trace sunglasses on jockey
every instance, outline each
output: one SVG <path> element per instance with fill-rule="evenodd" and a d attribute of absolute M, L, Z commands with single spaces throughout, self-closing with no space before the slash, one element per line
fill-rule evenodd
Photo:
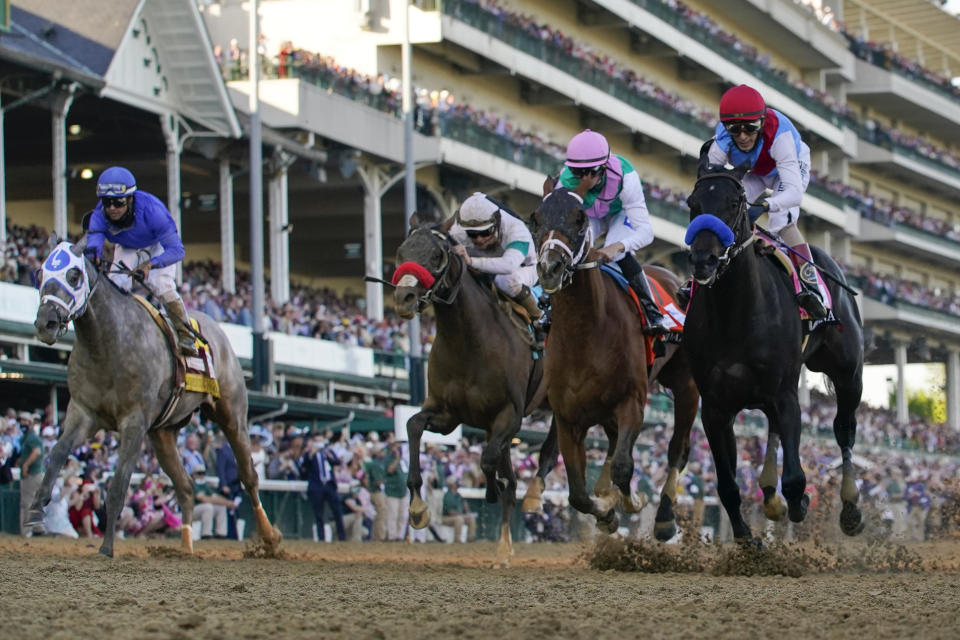
<path fill-rule="evenodd" d="M 595 176 L 601 174 L 604 169 L 604 165 L 597 165 L 599 166 L 587 167 L 568 167 L 572 175 L 578 179 Z"/>
<path fill-rule="evenodd" d="M 115 197 L 105 196 L 100 198 L 103 208 L 113 208 L 118 209 L 128 205 L 128 197 Z"/>
<path fill-rule="evenodd" d="M 466 234 L 469 238 L 474 239 L 486 238 L 494 234 L 496 230 L 495 225 L 486 229 L 478 230 L 466 230 Z"/>
<path fill-rule="evenodd" d="M 757 133 L 763 126 L 763 119 L 759 119 L 754 121 L 735 121 L 723 124 L 727 132 L 734 136 L 738 135 L 742 132 L 749 134 Z"/>

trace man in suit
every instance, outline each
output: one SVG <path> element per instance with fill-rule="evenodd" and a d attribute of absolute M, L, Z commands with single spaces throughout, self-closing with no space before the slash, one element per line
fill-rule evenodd
<path fill-rule="evenodd" d="M 333 451 L 318 434 L 307 443 L 307 450 L 300 462 L 301 477 L 308 482 L 308 494 L 314 510 L 317 527 L 317 534 L 320 539 L 325 539 L 324 520 L 324 506 L 329 505 L 336 529 L 337 538 L 342 541 L 346 539 L 340 503 L 334 469 L 341 462 Z"/>

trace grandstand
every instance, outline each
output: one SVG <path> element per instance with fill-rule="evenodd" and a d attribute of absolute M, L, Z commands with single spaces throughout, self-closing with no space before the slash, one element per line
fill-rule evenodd
<path fill-rule="evenodd" d="M 804 233 L 847 265 L 865 291 L 860 300 L 871 343 L 870 363 L 945 362 L 950 426 L 960 429 L 960 330 L 956 321 L 960 255 L 960 101 L 948 79 L 960 69 L 957 21 L 927 1 L 846 0 L 825 14 L 818 2 L 719 0 L 414 0 L 409 10 L 417 109 L 417 208 L 423 215 L 444 218 L 474 189 L 496 194 L 523 216 L 534 208 L 545 172 L 557 170 L 566 140 L 584 126 L 599 130 L 636 166 L 644 181 L 657 239 L 641 259 L 685 270 L 683 197 L 691 188 L 699 145 L 710 135 L 717 99 L 730 84 L 750 83 L 797 124 L 812 148 L 815 177 L 805 199 Z M 130 167 L 142 188 L 164 197 L 181 225 L 188 258 L 223 264 L 222 290 L 237 291 L 236 271 L 249 272 L 248 125 L 249 4 L 238 0 L 116 0 L 106 25 L 87 2 L 12 1 L 9 30 L 0 33 L 5 188 L 0 222 L 78 233 L 82 215 L 93 203 L 93 176 L 112 163 Z M 390 277 L 394 250 L 404 235 L 402 122 L 399 116 L 403 1 L 261 0 L 261 87 L 271 304 L 289 302 L 292 283 L 365 298 L 363 312 L 378 321 L 390 310 L 380 285 L 363 283 L 362 275 Z M 389 428 L 389 405 L 410 398 L 403 356 L 272 332 L 272 384 L 251 396 L 253 414 L 286 409 L 290 418 L 321 423 L 355 415 L 355 428 Z M 32 337 L 33 290 L 9 283 L 0 304 L 1 386 L 62 403 L 65 351 L 42 347 Z M 252 354 L 248 328 L 230 333 L 246 367 Z M 870 274 L 908 285 L 898 296 L 869 285 Z M 899 416 L 907 421 L 903 375 L 897 392 Z"/>

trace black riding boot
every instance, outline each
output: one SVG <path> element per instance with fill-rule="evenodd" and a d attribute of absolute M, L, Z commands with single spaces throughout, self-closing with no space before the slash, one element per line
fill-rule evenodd
<path fill-rule="evenodd" d="M 171 318 L 178 337 L 178 346 L 182 356 L 199 357 L 199 352 L 195 345 L 196 338 L 188 327 L 189 320 L 182 300 L 178 299 L 167 301 L 163 301 L 164 307 L 168 314 Z"/>
<path fill-rule="evenodd" d="M 646 319 L 646 325 L 643 332 L 648 335 L 661 335 L 669 332 L 669 327 L 665 326 L 663 316 L 650 291 L 641 267 L 633 255 L 629 253 L 617 262 L 628 281 L 630 286 L 637 294 Z"/>
<path fill-rule="evenodd" d="M 534 323 L 540 319 L 542 315 L 542 311 L 539 306 L 538 301 L 536 297 L 528 286 L 524 285 L 518 295 L 513 297 L 513 301 L 521 305 L 526 311 L 532 323 Z"/>
<path fill-rule="evenodd" d="M 676 300 L 680 309 L 684 310 L 688 307 L 692 293 L 692 279 L 684 282 L 676 292 Z"/>

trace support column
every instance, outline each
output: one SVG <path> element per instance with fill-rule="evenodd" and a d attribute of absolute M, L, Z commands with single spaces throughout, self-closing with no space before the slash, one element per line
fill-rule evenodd
<path fill-rule="evenodd" d="M 288 168 L 296 158 L 278 148 L 271 159 L 271 176 L 268 184 L 270 244 L 270 257 L 271 273 L 270 278 L 271 296 L 274 304 L 278 305 L 288 302 L 290 295 L 289 268 L 289 237 Z"/>
<path fill-rule="evenodd" d="M 183 242 L 181 206 L 180 154 L 182 145 L 179 134 L 179 121 L 173 113 L 160 115 L 161 124 L 166 145 L 167 183 L 167 206 Z M 178 282 L 182 280 L 182 262 L 177 262 L 177 273 L 176 278 Z"/>
<path fill-rule="evenodd" d="M 954 349 L 949 349 L 947 354 L 946 369 L 947 386 L 946 393 L 947 415 L 947 423 L 949 427 L 955 430 L 960 430 L 960 350 Z"/>
<path fill-rule="evenodd" d="M 66 136 L 66 117 L 72 104 L 76 85 L 71 85 L 67 90 L 57 92 L 52 101 L 51 123 L 52 127 L 52 173 L 54 230 L 60 238 L 65 238 L 67 233 L 67 187 Z"/>
<path fill-rule="evenodd" d="M 364 254 L 365 276 L 383 278 L 382 237 L 382 223 L 381 200 L 384 194 L 405 175 L 405 171 L 400 171 L 390 176 L 382 169 L 370 163 L 360 163 L 356 169 L 364 188 Z M 369 319 L 379 321 L 383 319 L 383 285 L 378 282 L 365 282 L 366 314 Z"/>
<path fill-rule="evenodd" d="M 222 286 L 225 291 L 232 294 L 236 293 L 235 262 L 234 212 L 233 201 L 233 179 L 230 169 L 230 163 L 228 157 L 220 158 L 219 171 L 219 203 L 221 242 Z"/>
<path fill-rule="evenodd" d="M 898 424 L 906 424 L 908 421 L 908 408 L 905 384 L 905 367 L 907 363 L 907 344 L 904 342 L 894 342 L 894 348 L 895 363 L 897 370 L 896 405 L 896 413 Z"/>

